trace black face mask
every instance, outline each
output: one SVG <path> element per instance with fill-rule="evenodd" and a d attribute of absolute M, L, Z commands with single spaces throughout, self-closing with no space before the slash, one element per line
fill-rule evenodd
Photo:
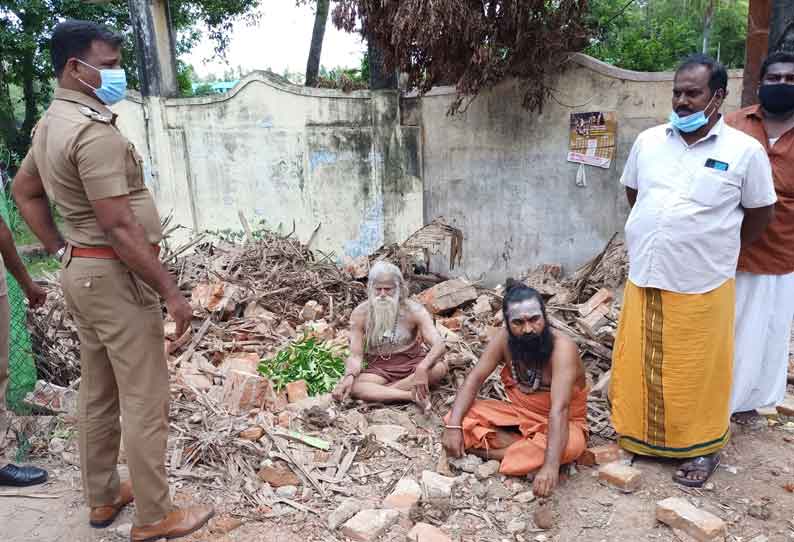
<path fill-rule="evenodd" d="M 794 110 L 794 85 L 784 84 L 772 84 L 770 85 L 762 85 L 759 90 L 759 99 L 762 106 L 766 111 L 775 114 L 783 114 Z"/>

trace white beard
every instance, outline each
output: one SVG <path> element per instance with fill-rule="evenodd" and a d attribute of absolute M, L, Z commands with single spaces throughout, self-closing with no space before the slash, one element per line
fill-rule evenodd
<path fill-rule="evenodd" d="M 368 326 L 367 339 L 367 344 L 371 346 L 377 346 L 385 344 L 396 339 L 393 335 L 399 314 L 399 303 L 397 299 L 379 297 L 371 300 L 370 322 Z"/>

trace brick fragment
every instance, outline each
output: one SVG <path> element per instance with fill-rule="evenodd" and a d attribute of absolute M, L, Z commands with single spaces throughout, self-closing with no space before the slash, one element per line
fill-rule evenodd
<path fill-rule="evenodd" d="M 239 438 L 251 441 L 257 441 L 261 439 L 265 432 L 263 428 L 258 426 L 254 426 L 244 430 L 239 434 Z"/>
<path fill-rule="evenodd" d="M 427 523 L 417 523 L 408 534 L 407 540 L 411 542 L 452 542 L 452 539 L 440 529 Z"/>
<path fill-rule="evenodd" d="M 642 484 L 642 473 L 640 470 L 630 466 L 615 462 L 601 466 L 598 475 L 599 479 L 604 481 L 626 492 L 632 492 L 638 490 Z"/>
<path fill-rule="evenodd" d="M 222 401 L 226 409 L 233 415 L 238 415 L 249 412 L 251 409 L 267 407 L 276 402 L 276 395 L 270 381 L 260 376 L 236 370 L 229 370 L 224 381 Z"/>
<path fill-rule="evenodd" d="M 589 448 L 583 453 L 577 461 L 578 464 L 586 466 L 601 465 L 618 461 L 627 458 L 628 454 L 616 444 L 608 444 Z"/>
<path fill-rule="evenodd" d="M 787 416 L 794 416 L 794 394 L 788 393 L 784 398 L 783 403 L 777 406 L 777 411 L 780 415 Z"/>
<path fill-rule="evenodd" d="M 400 515 L 398 511 L 394 510 L 364 510 L 358 513 L 345 523 L 342 529 L 342 534 L 350 539 L 361 542 L 368 542 L 376 540 L 398 521 Z"/>
<path fill-rule="evenodd" d="M 605 288 L 601 288 L 586 302 L 579 306 L 579 312 L 581 317 L 586 317 L 598 307 L 604 304 L 611 304 L 614 298 L 613 292 Z"/>
<path fill-rule="evenodd" d="M 477 293 L 475 288 L 465 280 L 461 279 L 453 279 L 439 284 L 420 293 L 418 297 L 421 303 L 433 314 L 440 314 L 458 307 L 468 302 L 477 299 Z"/>
<path fill-rule="evenodd" d="M 708 512 L 698 509 L 683 498 L 673 497 L 656 503 L 656 520 L 666 524 L 674 529 L 678 529 L 684 532 L 699 542 L 724 541 L 727 533 L 725 523 L 718 517 Z"/>
<path fill-rule="evenodd" d="M 329 529 L 333 531 L 351 518 L 365 507 L 365 503 L 357 499 L 351 498 L 347 498 L 333 511 L 328 516 L 327 522 Z"/>
<path fill-rule="evenodd" d="M 422 490 L 419 484 L 414 480 L 407 478 L 403 478 L 398 483 L 390 495 L 383 501 L 383 508 L 396 510 L 404 514 L 409 514 L 419 501 L 421 497 Z"/>
<path fill-rule="evenodd" d="M 293 403 L 306 399 L 309 397 L 307 385 L 304 380 L 299 380 L 286 384 L 286 391 L 289 403 Z"/>
<path fill-rule="evenodd" d="M 301 484 L 300 480 L 288 466 L 279 463 L 271 466 L 263 467 L 257 474 L 260 479 L 269 484 L 274 488 L 277 488 L 287 486 L 297 486 Z"/>
<path fill-rule="evenodd" d="M 260 361 L 260 357 L 258 354 L 249 352 L 239 352 L 226 355 L 223 359 L 219 368 L 221 375 L 226 376 L 230 370 L 235 370 L 252 374 L 258 374 L 257 368 Z"/>
<path fill-rule="evenodd" d="M 431 471 L 423 471 L 422 476 L 422 484 L 425 497 L 430 500 L 450 499 L 452 491 L 457 479 L 440 475 Z"/>

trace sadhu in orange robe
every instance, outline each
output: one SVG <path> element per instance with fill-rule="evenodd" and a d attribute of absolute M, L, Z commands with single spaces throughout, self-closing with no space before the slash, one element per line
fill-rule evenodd
<path fill-rule="evenodd" d="M 499 374 L 510 402 L 495 400 L 475 400 L 462 422 L 465 449 L 489 449 L 496 428 L 517 428 L 523 437 L 507 448 L 504 458 L 501 463 L 500 472 L 506 475 L 525 475 L 540 468 L 543 464 L 546 450 L 551 399 L 551 391 L 541 391 L 530 394 L 522 392 L 511 374 L 510 365 L 506 363 Z M 587 389 L 576 389 L 573 395 L 569 409 L 568 441 L 560 464 L 569 463 L 579 458 L 586 448 L 588 429 L 586 418 Z"/>

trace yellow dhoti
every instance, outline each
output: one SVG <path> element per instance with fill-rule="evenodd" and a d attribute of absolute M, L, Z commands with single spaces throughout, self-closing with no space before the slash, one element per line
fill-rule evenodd
<path fill-rule="evenodd" d="M 651 288 L 640 288 L 629 281 L 626 285 L 623 306 L 614 347 L 610 394 L 613 424 L 619 435 L 619 445 L 631 452 L 644 455 L 678 458 L 695 457 L 719 451 L 728 442 L 730 425 L 730 404 L 734 338 L 735 287 L 733 279 L 714 290 L 701 294 L 683 294 Z"/>

